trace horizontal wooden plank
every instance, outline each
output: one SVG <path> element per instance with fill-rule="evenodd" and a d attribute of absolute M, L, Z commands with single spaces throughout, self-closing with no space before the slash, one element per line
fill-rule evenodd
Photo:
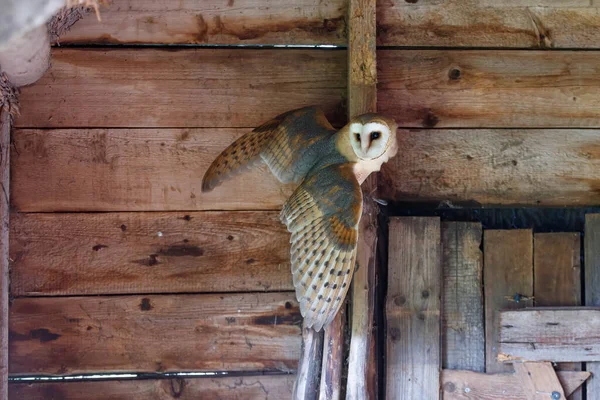
<path fill-rule="evenodd" d="M 346 5 L 344 0 L 336 0 L 325 2 L 317 0 L 286 0 L 282 1 L 260 0 L 211 0 L 199 2 L 188 0 L 176 2 L 158 2 L 150 0 L 113 1 L 109 7 L 100 9 L 102 21 L 98 22 L 93 12 L 77 23 L 70 31 L 60 38 L 60 44 L 121 44 L 144 43 L 167 44 L 332 44 L 341 45 L 345 44 L 345 23 Z"/>
<path fill-rule="evenodd" d="M 192 292 L 233 292 L 293 290 L 289 259 L 289 237 L 276 212 L 201 212 L 197 213 L 185 213 L 15 214 L 11 222 L 11 290 L 13 296 L 75 295 L 86 294 L 124 294 Z"/>
<path fill-rule="evenodd" d="M 12 205 L 21 212 L 50 211 L 115 211 L 174 210 L 279 209 L 291 193 L 293 185 L 282 185 L 262 162 L 234 177 L 210 193 L 201 193 L 202 177 L 214 158 L 238 137 L 250 131 L 250 129 L 221 128 L 217 129 L 118 129 L 18 130 L 13 136 L 15 145 L 12 154 Z"/>
<path fill-rule="evenodd" d="M 399 155 L 383 165 L 381 177 L 381 196 L 389 200 L 402 201 L 436 201 L 447 200 L 488 204 L 508 204 L 562 206 L 594 205 L 600 203 L 600 151 L 598 130 L 537 130 L 494 129 L 462 130 L 403 130 L 398 133 Z"/>
<path fill-rule="evenodd" d="M 502 361 L 522 360 L 533 361 L 572 362 L 600 361 L 600 338 L 598 334 L 600 330 L 600 308 L 570 307 L 572 308 L 540 308 L 500 312 L 499 352 L 498 359 Z"/>
<path fill-rule="evenodd" d="M 460 47 L 576 48 L 598 48 L 600 41 L 600 10 L 598 2 L 587 0 L 526 0 L 497 1 L 491 0 L 461 0 L 460 2 L 448 0 L 423 0 L 419 1 L 391 0 L 378 0 L 378 44 L 389 46 L 437 46 Z"/>
<path fill-rule="evenodd" d="M 9 400 L 47 400 L 51 399 L 78 400 L 156 400 L 173 399 L 190 400 L 194 399 L 211 400 L 230 400 L 253 399 L 278 400 L 291 398 L 295 375 L 269 375 L 265 376 L 184 379 L 180 378 L 158 380 L 128 380 L 120 381 L 51 383 L 11 384 L 9 388 Z"/>
<path fill-rule="evenodd" d="M 319 106 L 337 122 L 344 120 L 343 99 L 346 87 L 346 51 L 302 49 L 88 49 L 55 49 L 52 53 L 52 66 L 43 78 L 30 87 L 23 88 L 20 99 L 21 115 L 16 124 L 20 127 L 254 127 L 285 111 L 312 104 Z"/>
<path fill-rule="evenodd" d="M 387 50 L 378 51 L 378 111 L 394 116 L 402 127 L 600 127 L 600 52 L 560 52 L 507 50 L 497 51 L 473 50 L 468 51 L 452 50 Z"/>
<path fill-rule="evenodd" d="M 9 372 L 14 375 L 50 374 L 57 375 L 108 372 L 132 372 L 282 370 L 286 371 L 295 369 L 299 358 L 301 338 L 301 316 L 293 293 L 276 293 L 212 295 L 164 295 L 88 297 L 29 298 L 15 299 L 10 311 Z"/>

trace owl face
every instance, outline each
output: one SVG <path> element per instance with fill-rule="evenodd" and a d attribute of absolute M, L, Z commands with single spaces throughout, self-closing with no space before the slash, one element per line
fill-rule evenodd
<path fill-rule="evenodd" d="M 397 151 L 396 134 L 396 124 L 393 120 L 374 114 L 365 114 L 350 122 L 348 131 L 350 136 L 349 139 L 355 154 L 362 160 L 375 160 L 385 155 L 386 160 L 395 155 Z"/>

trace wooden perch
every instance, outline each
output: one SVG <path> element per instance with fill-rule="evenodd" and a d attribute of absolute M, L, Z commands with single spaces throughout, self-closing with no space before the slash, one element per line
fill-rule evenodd
<path fill-rule="evenodd" d="M 302 348 L 301 357 L 298 364 L 297 375 L 293 392 L 293 400 L 312 400 L 318 398 L 319 390 L 319 382 L 321 370 L 321 363 L 323 347 L 323 340 L 324 334 L 323 330 L 317 333 L 314 329 L 303 327 Z"/>
<path fill-rule="evenodd" d="M 344 362 L 343 361 L 344 328 L 346 320 L 345 305 L 343 305 L 334 319 L 325 329 L 323 356 L 319 400 L 336 400 L 340 398 L 342 374 Z"/>

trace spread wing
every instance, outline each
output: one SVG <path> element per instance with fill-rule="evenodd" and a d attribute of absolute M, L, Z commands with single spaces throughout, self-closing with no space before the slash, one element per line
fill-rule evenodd
<path fill-rule="evenodd" d="M 281 218 L 291 233 L 291 260 L 294 285 L 302 314 L 308 327 L 312 327 L 318 331 L 333 319 L 341 305 L 349 287 L 355 268 L 358 226 L 362 210 L 362 193 L 359 184 L 352 171 L 352 164 L 338 164 L 324 168 L 307 178 L 297 189 L 286 203 L 281 213 Z"/>
<path fill-rule="evenodd" d="M 319 151 L 323 143 L 322 139 L 331 136 L 336 131 L 330 124 L 321 110 L 315 107 L 306 107 L 282 114 L 269 121 L 240 138 L 224 150 L 213 162 L 205 174 L 202 183 L 202 191 L 206 192 L 213 189 L 225 180 L 262 159 L 269 167 L 272 173 L 282 182 L 299 182 L 308 172 L 321 152 Z"/>

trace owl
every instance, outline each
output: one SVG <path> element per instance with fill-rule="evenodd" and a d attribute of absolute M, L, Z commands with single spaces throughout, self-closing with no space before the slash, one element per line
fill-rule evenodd
<path fill-rule="evenodd" d="M 381 166 L 397 153 L 396 123 L 393 119 L 377 114 L 364 114 L 353 119 L 340 130 L 334 129 L 321 110 L 315 107 L 306 107 L 279 115 L 235 141 L 218 156 L 205 173 L 202 183 L 202 192 L 211 191 L 229 177 L 255 162 L 263 161 L 278 180 L 284 183 L 300 183 L 284 205 L 279 217 L 291 233 L 291 266 L 296 294 L 305 325 L 319 331 L 333 319 L 343 302 L 355 269 L 358 229 L 362 211 L 362 192 L 360 186 L 370 173 L 380 170 Z"/>

